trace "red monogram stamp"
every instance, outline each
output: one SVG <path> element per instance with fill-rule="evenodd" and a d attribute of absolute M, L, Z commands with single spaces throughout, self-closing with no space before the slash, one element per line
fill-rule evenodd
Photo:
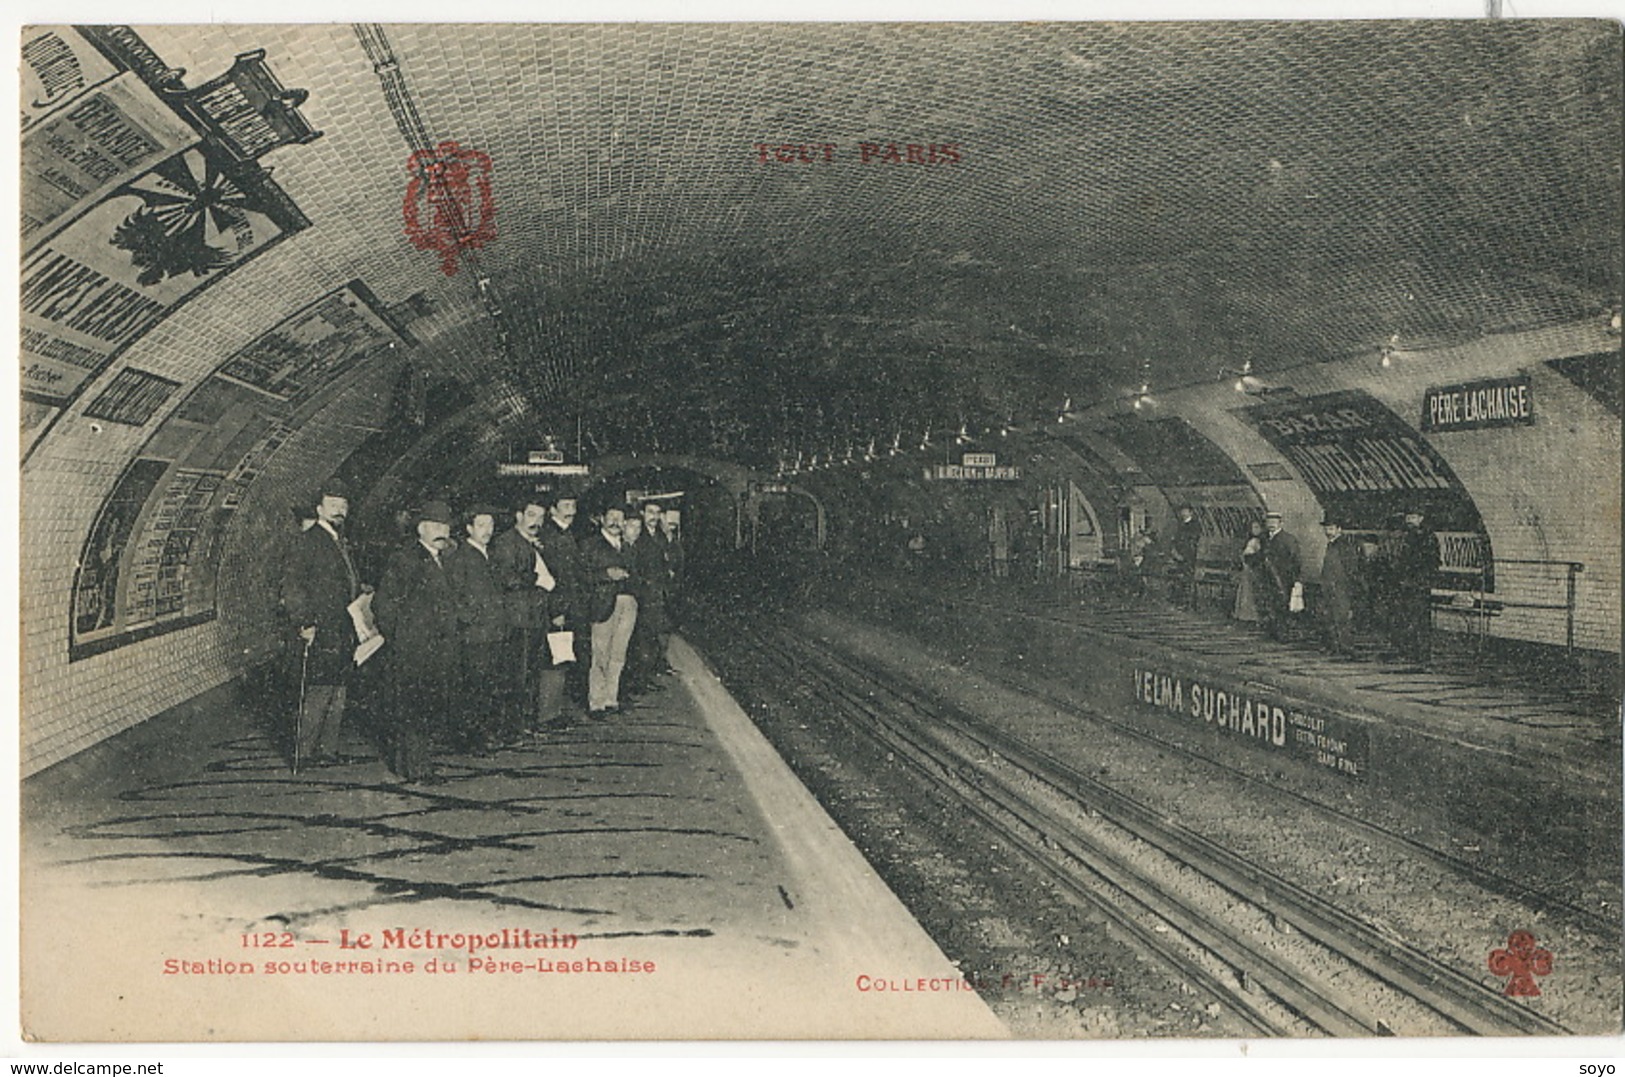
<path fill-rule="evenodd" d="M 1506 948 L 1493 949 L 1488 960 L 1489 968 L 1495 975 L 1510 977 L 1504 994 L 1515 997 L 1535 997 L 1542 993 L 1534 977 L 1550 975 L 1553 969 L 1553 956 L 1549 951 L 1535 946 L 1535 937 L 1529 931 L 1519 930 L 1510 933 Z"/>
<path fill-rule="evenodd" d="M 459 256 L 465 251 L 479 249 L 495 239 L 495 209 L 491 184 L 492 158 L 482 151 L 462 148 L 456 141 L 443 141 L 434 149 L 413 152 L 407 167 L 412 174 L 403 205 L 404 232 L 417 249 L 439 252 L 442 272 L 449 277 L 457 272 Z"/>

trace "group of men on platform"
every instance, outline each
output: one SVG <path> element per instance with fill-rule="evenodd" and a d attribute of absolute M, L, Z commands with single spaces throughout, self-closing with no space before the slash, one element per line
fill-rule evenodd
<path fill-rule="evenodd" d="M 462 542 L 453 538 L 453 515 L 447 503 L 430 500 L 413 513 L 413 537 L 393 553 L 374 588 L 362 582 L 343 529 L 349 508 L 345 487 L 332 479 L 322 487 L 311 522 L 295 540 L 284 563 L 281 598 L 300 662 L 300 692 L 295 724 L 295 761 L 319 765 L 336 759 L 347 691 L 354 678 L 362 635 L 351 609 L 365 594 L 384 644 L 377 654 L 380 716 L 388 766 L 404 781 L 434 781 L 431 756 L 437 743 L 458 752 L 485 753 L 582 720 L 607 720 L 621 710 L 623 694 L 646 689 L 667 671 L 665 653 L 684 561 L 673 518 L 658 501 L 645 501 L 632 512 L 616 504 L 593 516 L 590 529 L 577 528 L 578 499 L 570 495 L 528 499 L 512 512 L 512 525 L 498 532 L 504 513 L 488 505 L 473 505 L 459 516 Z"/>
<path fill-rule="evenodd" d="M 1370 558 L 1359 539 L 1344 531 L 1341 520 L 1328 514 L 1321 522 L 1327 541 L 1322 563 L 1315 612 L 1325 646 L 1333 655 L 1353 655 L 1356 619 L 1363 613 L 1381 621 L 1396 655 L 1421 663 L 1431 658 L 1431 594 L 1440 561 L 1436 537 L 1424 526 L 1425 514 L 1414 509 L 1405 513 L 1403 529 L 1387 544 L 1380 558 Z M 1297 538 L 1284 529 L 1281 513 L 1266 513 L 1263 535 L 1243 551 L 1243 573 L 1252 573 L 1258 592 L 1258 610 L 1267 636 L 1278 640 L 1286 637 L 1292 614 L 1302 610 L 1302 558 Z"/>

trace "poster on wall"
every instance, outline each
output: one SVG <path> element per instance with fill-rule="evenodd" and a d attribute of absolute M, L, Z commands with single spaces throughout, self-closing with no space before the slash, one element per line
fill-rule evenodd
<path fill-rule="evenodd" d="M 1236 410 L 1238 415 L 1250 424 L 1294 465 L 1327 513 L 1338 518 L 1348 531 L 1385 534 L 1398 531 L 1408 511 L 1422 511 L 1440 544 L 1440 586 L 1463 590 L 1494 590 L 1491 545 L 1475 502 L 1447 463 L 1413 427 L 1364 390 L 1349 390 L 1267 403 Z"/>
<path fill-rule="evenodd" d="M 300 410 L 320 406 L 324 392 L 365 361 L 412 339 L 389 319 L 373 293 L 361 281 L 353 281 L 304 306 L 233 354 L 156 429 L 141 453 L 144 477 L 153 466 L 162 469 L 132 513 L 128 503 L 136 488 L 120 484 L 103 513 L 126 530 L 117 544 L 93 531 L 90 544 L 97 547 L 96 564 L 113 566 L 102 571 L 121 584 L 117 604 L 106 604 L 100 590 L 77 590 L 69 659 L 76 660 L 164 632 L 194 625 L 215 617 L 220 541 L 248 490 L 297 427 Z M 92 601 L 97 612 L 93 618 L 77 606 Z"/>
<path fill-rule="evenodd" d="M 128 467 L 99 512 L 84 545 L 78 564 L 74 587 L 73 636 L 76 641 L 96 640 L 116 631 L 119 620 L 121 575 L 131 537 L 147 502 L 169 468 L 168 461 L 137 459 Z"/>
<path fill-rule="evenodd" d="M 115 357 L 188 299 L 308 223 L 261 167 L 234 155 L 224 125 L 202 108 L 181 108 L 188 100 L 173 69 L 124 70 L 78 28 L 32 28 L 24 44 L 23 257 L 20 275 L 22 392 L 27 401 L 63 407 Z M 116 38 L 140 56 L 139 38 L 100 27 L 97 40 Z"/>

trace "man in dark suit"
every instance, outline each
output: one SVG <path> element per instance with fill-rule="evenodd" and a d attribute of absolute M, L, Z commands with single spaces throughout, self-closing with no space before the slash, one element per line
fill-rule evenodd
<path fill-rule="evenodd" d="M 505 679 L 512 675 L 510 642 L 515 632 L 506 594 L 491 549 L 497 510 L 483 505 L 472 508 L 464 516 L 465 541 L 444 557 L 456 608 L 458 660 L 457 679 L 460 715 L 454 716 L 453 747 L 485 753 L 504 739 L 503 708 L 508 702 Z"/>
<path fill-rule="evenodd" d="M 321 486 L 315 512 L 315 523 L 293 540 L 286 557 L 281 585 L 282 606 L 295 634 L 301 661 L 301 698 L 295 726 L 295 762 L 327 763 L 336 760 L 340 745 L 342 721 L 358 638 L 348 607 L 363 589 L 342 531 L 348 514 L 348 490 L 342 482 L 331 478 Z"/>
<path fill-rule="evenodd" d="M 372 604 L 376 620 L 387 641 L 388 707 L 385 720 L 391 727 L 388 764 L 399 777 L 410 782 L 435 780 L 429 760 L 430 730 L 442 727 L 450 706 L 450 690 L 456 659 L 455 621 L 457 605 L 445 564 L 450 545 L 451 512 L 443 502 L 430 502 L 417 512 L 416 540 L 396 553 L 379 584 Z"/>
<path fill-rule="evenodd" d="M 566 725 L 584 716 L 587 697 L 587 670 L 591 662 L 591 592 L 584 575 L 580 538 L 574 525 L 578 514 L 578 499 L 571 491 L 560 491 L 552 500 L 539 533 L 539 545 L 557 583 L 550 606 L 553 629 L 572 632 L 575 661 L 565 667 L 564 697 L 560 702 L 560 716 L 551 724 Z"/>
<path fill-rule="evenodd" d="M 1202 526 L 1191 505 L 1181 505 L 1178 510 L 1178 517 L 1172 541 L 1171 586 L 1173 602 L 1177 605 L 1188 610 L 1195 607 L 1195 587 L 1199 548 L 1202 535 Z"/>
<path fill-rule="evenodd" d="M 1408 511 L 1404 518 L 1404 528 L 1398 539 L 1391 569 L 1393 596 L 1393 642 L 1401 655 L 1417 663 L 1427 663 L 1431 658 L 1432 590 L 1440 563 L 1438 543 L 1432 528 L 1425 526 L 1425 516 L 1419 506 Z"/>
<path fill-rule="evenodd" d="M 1346 656 L 1353 653 L 1353 628 L 1356 594 L 1361 578 L 1361 560 L 1359 548 L 1353 539 L 1343 534 L 1340 521 L 1328 515 L 1323 521 L 1327 542 L 1321 572 L 1318 599 L 1318 608 L 1328 649 L 1335 655 Z"/>
<path fill-rule="evenodd" d="M 638 620 L 631 647 L 636 662 L 648 676 L 670 672 L 666 658 L 667 644 L 670 632 L 669 607 L 675 580 L 675 543 L 663 526 L 663 508 L 659 502 L 645 501 L 640 510 L 643 526 L 642 537 L 634 547 L 634 557 L 637 563 L 635 575 L 640 583 Z"/>
<path fill-rule="evenodd" d="M 545 638 L 553 618 L 558 581 L 542 551 L 539 537 L 547 511 L 539 499 L 528 499 L 514 513 L 514 526 L 497 537 L 491 545 L 492 570 L 505 596 L 510 623 L 517 627 L 508 649 L 510 671 L 506 685 L 511 715 L 509 732 L 516 734 L 540 729 L 559 713 L 563 689 L 564 668 L 553 668 Z"/>
<path fill-rule="evenodd" d="M 1301 559 L 1299 545 L 1295 537 L 1283 528 L 1283 516 L 1277 512 L 1267 512 L 1265 519 L 1266 531 L 1263 544 L 1263 590 L 1261 611 L 1268 637 L 1279 641 L 1286 637 L 1289 621 L 1291 596 L 1301 577 Z"/>

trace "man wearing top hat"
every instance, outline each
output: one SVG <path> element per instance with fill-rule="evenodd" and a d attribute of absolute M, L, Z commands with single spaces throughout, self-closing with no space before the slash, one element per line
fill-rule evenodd
<path fill-rule="evenodd" d="M 1328 514 L 1322 519 L 1327 542 L 1321 572 L 1317 606 L 1327 647 L 1333 654 L 1346 656 L 1353 653 L 1353 624 L 1357 590 L 1360 585 L 1361 561 L 1359 548 L 1355 540 L 1343 533 L 1340 520 Z"/>
<path fill-rule="evenodd" d="M 358 640 L 348 606 L 364 590 L 343 532 L 349 506 L 347 486 L 331 477 L 320 486 L 312 524 L 293 539 L 284 562 L 281 589 L 282 606 L 296 636 L 295 645 L 301 668 L 299 712 L 295 718 L 295 761 L 319 764 L 335 761 L 340 747 L 342 719 Z"/>
<path fill-rule="evenodd" d="M 438 501 L 425 504 L 416 514 L 416 540 L 397 552 L 379 583 L 372 605 L 377 622 L 386 639 L 387 702 L 383 722 L 390 730 L 387 762 L 397 775 L 408 782 L 433 780 L 429 754 L 431 729 L 443 727 L 450 703 L 450 688 L 455 671 L 457 603 L 445 562 L 452 546 L 450 535 L 452 518 L 448 505 Z"/>
<path fill-rule="evenodd" d="M 1270 639 L 1281 640 L 1287 636 L 1290 597 L 1301 576 L 1301 560 L 1297 538 L 1283 528 L 1283 516 L 1278 512 L 1266 512 L 1262 559 L 1264 583 L 1261 606 L 1266 632 Z"/>

